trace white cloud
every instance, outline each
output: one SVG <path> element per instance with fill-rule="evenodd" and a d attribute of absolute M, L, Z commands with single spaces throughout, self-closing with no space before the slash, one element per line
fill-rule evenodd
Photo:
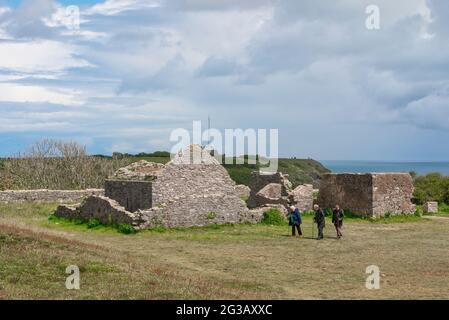
<path fill-rule="evenodd" d="M 91 66 L 88 62 L 82 59 L 74 57 L 77 51 L 76 46 L 55 41 L 49 41 L 16 42 L 4 42 L 0 43 L 0 68 L 17 72 L 33 73 L 48 72 L 60 72 L 67 68 L 84 67 Z"/>
<path fill-rule="evenodd" d="M 77 91 L 65 89 L 53 90 L 45 87 L 26 85 L 21 85 L 10 83 L 0 83 L 0 101 L 13 102 L 46 102 L 58 104 L 71 105 L 78 105 L 84 102 L 77 100 Z"/>
<path fill-rule="evenodd" d="M 160 6 L 159 2 L 155 2 L 147 0 L 106 0 L 105 2 L 95 5 L 82 13 L 88 15 L 92 15 L 96 14 L 110 16 L 116 15 L 128 11 L 133 10 L 137 10 L 151 8 L 156 8 Z"/>

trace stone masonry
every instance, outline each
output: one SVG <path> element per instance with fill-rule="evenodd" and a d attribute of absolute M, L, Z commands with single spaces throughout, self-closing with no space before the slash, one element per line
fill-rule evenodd
<path fill-rule="evenodd" d="M 115 200 L 128 211 L 134 212 L 140 209 L 150 209 L 152 206 L 152 181 L 138 181 L 128 180 L 105 180 L 105 196 Z"/>
<path fill-rule="evenodd" d="M 332 208 L 337 204 L 356 215 L 367 217 L 381 217 L 387 214 L 411 214 L 415 212 L 415 207 L 411 202 L 413 191 L 413 184 L 412 177 L 407 173 L 380 173 L 362 174 L 345 173 L 341 174 L 325 174 L 322 181 L 317 201 L 320 206 L 324 208 Z"/>
<path fill-rule="evenodd" d="M 289 193 L 292 189 L 291 183 L 288 179 L 288 175 L 279 172 L 272 174 L 266 174 L 256 171 L 251 173 L 250 182 L 250 196 L 247 203 L 250 208 L 254 208 L 262 206 L 266 204 L 280 204 L 288 205 L 288 199 Z"/>
<path fill-rule="evenodd" d="M 237 185 L 236 184 L 235 189 L 238 194 L 240 198 L 244 199 L 248 199 L 250 195 L 250 191 L 251 191 L 249 187 L 245 185 Z"/>
<path fill-rule="evenodd" d="M 438 202 L 432 201 L 428 202 L 426 202 L 423 206 L 423 213 L 428 214 L 434 213 L 438 213 L 439 211 Z"/>
<path fill-rule="evenodd" d="M 71 190 L 51 190 L 44 189 L 40 190 L 22 190 L 0 191 L 0 202 L 25 202 L 29 201 L 36 202 L 56 202 L 63 203 L 79 201 L 84 198 L 95 195 L 100 196 L 104 195 L 104 190 L 102 189 Z"/>
<path fill-rule="evenodd" d="M 248 202 L 248 206 L 251 208 L 263 207 L 269 205 L 281 205 L 286 208 L 291 205 L 298 207 L 301 212 L 313 210 L 313 185 L 300 185 L 293 189 L 291 183 L 288 179 L 288 175 L 280 172 L 273 174 L 263 174 L 259 172 L 254 172 L 251 174 L 250 187 L 250 196 Z"/>
<path fill-rule="evenodd" d="M 260 221 L 261 215 L 257 212 L 250 212 L 236 190 L 236 185 L 225 170 L 214 157 L 197 145 L 192 145 L 181 151 L 166 165 L 150 163 L 143 161 L 121 169 L 112 177 L 105 182 L 106 188 L 106 197 L 91 197 L 84 203 L 76 207 L 60 206 L 54 214 L 67 218 L 97 218 L 104 222 L 112 224 L 127 221 L 136 228 L 150 228 L 155 226 L 174 227 L 200 226 L 210 224 L 253 222 Z"/>
<path fill-rule="evenodd" d="M 307 184 L 303 185 L 300 185 L 295 188 L 289 195 L 289 203 L 297 207 L 302 212 L 309 212 L 313 210 L 313 199 L 314 189 L 312 184 Z"/>

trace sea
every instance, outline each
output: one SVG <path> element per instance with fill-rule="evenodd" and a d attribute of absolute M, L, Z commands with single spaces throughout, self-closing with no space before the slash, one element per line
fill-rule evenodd
<path fill-rule="evenodd" d="M 409 172 L 413 171 L 420 175 L 424 175 L 429 173 L 436 172 L 449 176 L 449 162 L 404 162 L 370 161 L 344 160 L 319 160 L 322 164 L 333 172 L 337 173 L 350 172 L 364 173 L 379 172 Z"/>

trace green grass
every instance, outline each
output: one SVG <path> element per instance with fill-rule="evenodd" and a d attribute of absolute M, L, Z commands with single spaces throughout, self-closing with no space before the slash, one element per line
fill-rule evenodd
<path fill-rule="evenodd" d="M 344 223 L 342 240 L 337 240 L 329 217 L 326 218 L 325 239 L 319 242 L 311 237 L 318 235 L 312 224 L 312 214 L 302 214 L 304 238 L 291 238 L 291 227 L 284 225 L 260 224 L 213 225 L 202 227 L 145 230 L 128 237 L 111 227 L 99 225 L 89 230 L 85 222 L 57 220 L 49 221 L 48 216 L 57 205 L 1 204 L 0 209 L 0 298 L 27 299 L 280 299 L 449 299 L 449 257 L 446 253 L 449 249 L 449 218 L 434 219 L 414 217 L 390 217 L 373 222 L 361 219 L 347 218 Z M 64 286 L 66 265 L 79 265 L 81 272 L 81 291 L 67 291 Z M 380 290 L 368 290 L 364 288 L 366 266 L 377 264 L 383 273 Z"/>
<path fill-rule="evenodd" d="M 85 230 L 89 230 L 103 232 L 108 232 L 128 234 L 133 234 L 137 232 L 132 226 L 126 224 L 108 225 L 101 224 L 101 222 L 96 219 L 82 220 L 70 220 L 52 215 L 48 216 L 48 222 L 42 222 L 41 225 L 49 227 L 60 227 L 64 228 L 68 230 L 78 230 L 76 231 Z"/>
<path fill-rule="evenodd" d="M 439 204 L 439 213 L 445 215 L 449 215 L 449 205 L 444 203 L 440 203 L 442 204 Z"/>

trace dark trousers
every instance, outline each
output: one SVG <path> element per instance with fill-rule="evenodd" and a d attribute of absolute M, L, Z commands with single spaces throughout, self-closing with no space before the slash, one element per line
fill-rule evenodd
<path fill-rule="evenodd" d="M 337 237 L 341 237 L 342 236 L 341 227 L 342 229 L 342 224 L 338 222 L 334 224 L 337 234 Z"/>
<path fill-rule="evenodd" d="M 324 237 L 323 233 L 324 225 L 325 224 L 320 224 L 316 225 L 318 226 L 318 239 L 323 239 Z"/>
<path fill-rule="evenodd" d="M 293 225 L 292 226 L 292 236 L 295 236 L 296 234 L 296 232 L 295 231 L 298 230 L 298 235 L 300 235 L 301 237 L 302 233 L 300 225 L 295 224 Z M 296 227 L 296 230 L 295 229 Z"/>

